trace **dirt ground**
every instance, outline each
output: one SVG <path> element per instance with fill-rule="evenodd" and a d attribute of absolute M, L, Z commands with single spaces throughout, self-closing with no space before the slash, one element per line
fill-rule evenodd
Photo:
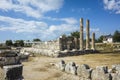
<path fill-rule="evenodd" d="M 77 80 L 77 76 L 74 76 L 61 71 L 56 69 L 55 66 L 51 65 L 52 63 L 56 63 L 60 61 L 61 60 L 65 60 L 66 64 L 68 62 L 74 62 L 78 64 L 78 65 L 83 64 L 88 64 L 90 67 L 95 68 L 97 66 L 102 66 L 106 65 L 110 68 L 112 64 L 120 64 L 120 54 L 115 54 L 112 53 L 108 54 L 89 54 L 85 55 L 73 56 L 68 57 L 56 58 L 47 57 L 43 56 L 35 57 L 30 57 L 28 62 L 23 62 L 22 64 L 24 65 L 23 70 L 23 74 L 24 80 L 62 80 L 64 79 L 60 78 L 66 76 L 68 78 L 66 79 L 63 80 L 67 80 Z"/>

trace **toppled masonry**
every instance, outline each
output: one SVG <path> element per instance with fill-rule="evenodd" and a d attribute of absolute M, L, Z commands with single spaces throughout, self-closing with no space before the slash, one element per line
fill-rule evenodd
<path fill-rule="evenodd" d="M 106 66 L 97 66 L 96 69 L 94 69 L 90 68 L 87 64 L 79 65 L 79 66 L 74 63 L 75 62 L 70 62 L 66 64 L 65 61 L 61 60 L 61 61 L 55 64 L 55 65 L 57 68 L 58 69 L 62 71 L 65 71 L 67 73 L 79 76 L 79 79 L 77 80 L 120 80 L 120 64 L 118 65 L 112 65 L 112 69 L 108 69 L 108 67 Z"/>
<path fill-rule="evenodd" d="M 23 77 L 22 76 L 23 65 L 21 63 L 20 58 L 17 54 L 17 53 L 9 51 L 7 52 L 0 53 L 0 80 L 22 80 Z"/>

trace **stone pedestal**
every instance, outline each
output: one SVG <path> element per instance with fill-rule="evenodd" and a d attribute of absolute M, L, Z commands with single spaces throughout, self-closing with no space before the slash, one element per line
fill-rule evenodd
<path fill-rule="evenodd" d="M 83 18 L 81 18 L 80 21 L 80 50 L 83 50 L 84 47 L 82 46 L 84 45 L 83 42 Z"/>
<path fill-rule="evenodd" d="M 15 65 L 3 66 L 4 74 L 5 72 L 4 76 L 5 80 L 15 80 L 22 79 L 22 75 L 23 65 L 19 64 L 20 65 Z"/>

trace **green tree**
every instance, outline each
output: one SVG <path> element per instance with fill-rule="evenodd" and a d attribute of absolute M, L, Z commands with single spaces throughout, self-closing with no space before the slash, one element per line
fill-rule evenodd
<path fill-rule="evenodd" d="M 13 44 L 12 40 L 6 40 L 5 44 L 7 45 L 5 46 L 12 46 Z"/>
<path fill-rule="evenodd" d="M 15 47 L 23 47 L 24 45 L 24 41 L 22 40 L 16 40 L 14 44 Z"/>
<path fill-rule="evenodd" d="M 116 42 L 120 42 L 120 31 L 116 30 L 113 35 L 113 41 Z"/>
<path fill-rule="evenodd" d="M 105 36 L 101 35 L 97 40 L 97 42 L 102 42 L 103 41 L 103 37 Z"/>
<path fill-rule="evenodd" d="M 77 31 L 73 32 L 72 31 L 71 36 L 74 37 L 79 38 L 80 37 L 80 33 Z"/>
<path fill-rule="evenodd" d="M 38 38 L 36 38 L 32 40 L 34 41 L 32 42 L 38 42 L 42 41 Z"/>

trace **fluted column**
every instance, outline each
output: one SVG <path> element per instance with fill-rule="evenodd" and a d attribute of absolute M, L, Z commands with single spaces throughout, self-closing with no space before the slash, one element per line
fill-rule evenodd
<path fill-rule="evenodd" d="M 81 18 L 80 21 L 80 50 L 83 50 L 83 44 L 84 46 L 83 41 L 83 18 Z"/>
<path fill-rule="evenodd" d="M 90 40 L 89 42 L 90 38 L 89 27 L 89 20 L 87 20 L 86 23 L 86 50 L 89 50 L 90 48 Z"/>
<path fill-rule="evenodd" d="M 95 33 L 92 33 L 92 49 L 95 50 Z"/>

